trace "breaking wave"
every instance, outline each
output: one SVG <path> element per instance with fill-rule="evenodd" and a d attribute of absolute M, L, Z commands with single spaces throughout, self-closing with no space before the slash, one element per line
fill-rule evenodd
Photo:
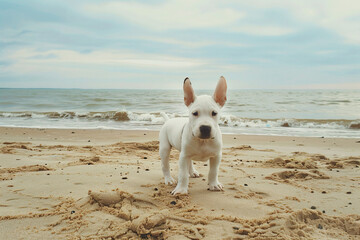
<path fill-rule="evenodd" d="M 333 129 L 360 129 L 360 120 L 331 119 L 319 120 L 321 119 L 263 119 L 245 118 L 241 118 L 230 115 L 222 117 L 220 125 L 228 126 L 233 127 L 259 127 L 264 128 L 279 127 L 302 128 L 310 128 Z"/>
<path fill-rule="evenodd" d="M 164 120 L 160 113 L 161 112 L 144 113 L 125 111 L 88 112 L 71 112 L 67 111 L 61 112 L 29 112 L 0 112 L 0 118 L 31 119 L 59 119 L 57 120 L 66 119 L 76 119 L 86 121 L 104 121 L 127 122 L 133 122 L 142 123 L 148 125 L 156 125 L 163 124 Z M 300 128 L 323 129 L 352 129 L 356 130 L 360 129 L 360 120 L 330 119 L 325 120 L 313 119 L 268 119 L 242 118 L 231 115 L 223 115 L 220 119 L 220 126 L 235 128 Z M 168 114 L 171 118 L 176 117 L 186 117 L 186 115 L 174 114 Z"/>

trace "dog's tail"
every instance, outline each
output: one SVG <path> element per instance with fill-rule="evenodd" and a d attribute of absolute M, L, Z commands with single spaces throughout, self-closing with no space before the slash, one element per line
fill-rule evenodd
<path fill-rule="evenodd" d="M 170 119 L 166 113 L 164 112 L 159 113 L 161 114 L 161 115 L 165 120 L 165 122 L 169 120 Z"/>

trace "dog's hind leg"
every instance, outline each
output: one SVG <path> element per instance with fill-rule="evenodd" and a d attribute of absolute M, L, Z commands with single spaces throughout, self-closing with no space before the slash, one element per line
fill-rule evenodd
<path fill-rule="evenodd" d="M 170 184 L 171 185 L 177 182 L 172 178 L 170 173 L 169 158 L 171 147 L 170 143 L 166 140 L 163 139 L 163 141 L 160 141 L 159 152 L 161 159 L 161 161 L 162 169 L 166 185 Z"/>
<path fill-rule="evenodd" d="M 196 178 L 200 177 L 200 176 L 199 172 L 195 169 L 193 165 L 193 161 L 192 160 L 189 166 L 189 176 L 192 178 Z"/>

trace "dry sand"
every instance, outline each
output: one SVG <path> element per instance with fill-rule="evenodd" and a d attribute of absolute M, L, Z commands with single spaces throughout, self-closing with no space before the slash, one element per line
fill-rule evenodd
<path fill-rule="evenodd" d="M 190 179 L 189 195 L 173 196 L 169 193 L 175 186 L 164 186 L 158 151 L 158 132 L 138 131 L 0 128 L 0 239 L 194 239 L 360 239 L 360 171 L 360 139 L 305 138 L 262 136 L 224 135 L 223 160 L 221 164 L 219 178 L 226 188 L 221 192 L 207 191 L 207 163 L 197 162 L 195 167 L 203 175 L 199 178 Z M 171 155 L 172 175 L 176 178 L 178 153 L 175 149 Z"/>

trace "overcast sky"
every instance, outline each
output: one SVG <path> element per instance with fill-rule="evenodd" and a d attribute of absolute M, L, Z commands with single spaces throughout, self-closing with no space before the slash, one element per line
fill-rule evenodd
<path fill-rule="evenodd" d="M 0 0 L 0 87 L 108 88 L 166 88 L 177 89 L 181 88 L 183 79 L 188 75 L 196 88 L 214 88 L 219 77 L 224 74 L 230 88 L 236 89 L 253 88 L 341 88 L 360 89 L 360 0 L 321 0 L 283 1 L 279 0 L 223 1 L 194 0 L 144 1 L 75 1 L 55 0 L 49 1 L 37 0 Z"/>

